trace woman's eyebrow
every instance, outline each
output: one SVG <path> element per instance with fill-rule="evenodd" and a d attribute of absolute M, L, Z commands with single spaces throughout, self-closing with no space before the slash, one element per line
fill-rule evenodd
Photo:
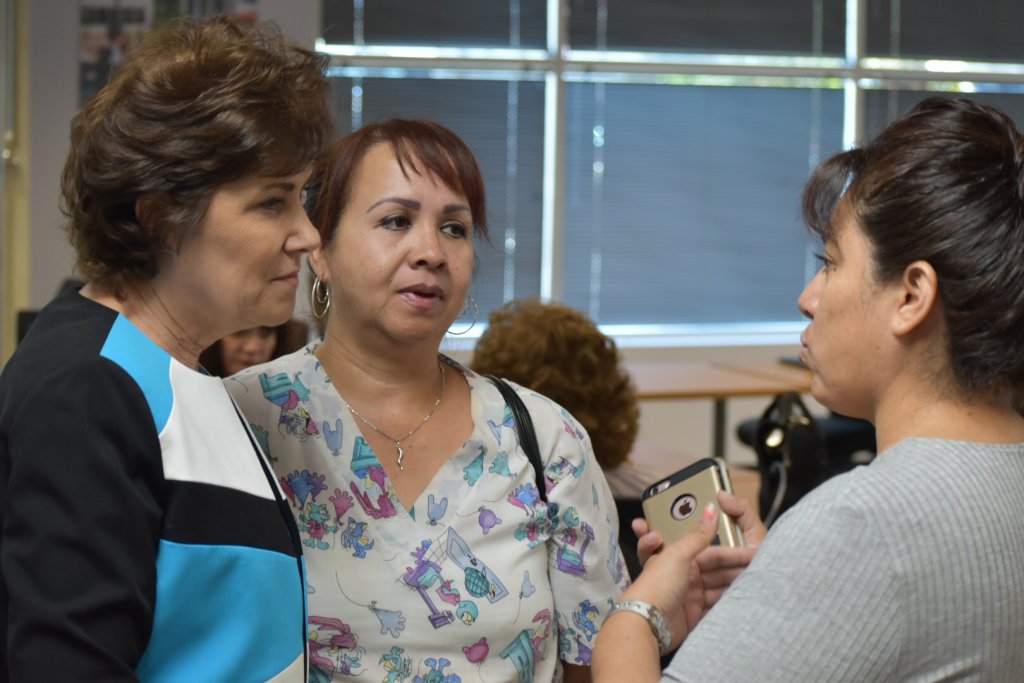
<path fill-rule="evenodd" d="M 400 197 L 386 197 L 376 202 L 367 209 L 367 213 L 368 213 L 380 205 L 387 203 L 396 203 L 410 209 L 420 209 L 421 205 L 420 202 L 413 200 Z"/>

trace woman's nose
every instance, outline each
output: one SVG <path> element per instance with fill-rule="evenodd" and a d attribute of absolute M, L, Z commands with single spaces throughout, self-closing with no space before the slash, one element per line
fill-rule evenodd
<path fill-rule="evenodd" d="M 424 226 L 413 231 L 415 238 L 415 244 L 411 255 L 416 265 L 421 265 L 431 268 L 436 268 L 445 264 L 446 256 L 439 231 L 429 226 Z"/>
<path fill-rule="evenodd" d="M 286 243 L 286 251 L 291 252 L 300 252 L 304 253 L 310 251 L 320 244 L 320 237 L 318 232 L 309 219 L 305 211 L 301 209 L 296 217 L 292 233 L 289 237 Z"/>
<path fill-rule="evenodd" d="M 801 314 L 810 319 L 813 319 L 820 296 L 821 281 L 824 276 L 822 271 L 818 271 L 805 288 L 799 297 L 797 304 Z"/>
<path fill-rule="evenodd" d="M 260 344 L 259 340 L 255 335 L 245 336 L 241 347 L 244 353 L 253 354 L 259 350 Z"/>

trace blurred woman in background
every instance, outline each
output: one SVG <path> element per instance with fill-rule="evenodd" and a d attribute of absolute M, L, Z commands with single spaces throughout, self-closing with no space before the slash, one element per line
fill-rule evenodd
<path fill-rule="evenodd" d="M 266 362 L 302 348 L 307 342 L 308 326 L 299 320 L 290 320 L 278 326 L 261 326 L 247 329 L 225 336 L 203 351 L 200 355 L 199 360 L 201 367 L 213 376 L 227 377 L 251 366 Z"/>

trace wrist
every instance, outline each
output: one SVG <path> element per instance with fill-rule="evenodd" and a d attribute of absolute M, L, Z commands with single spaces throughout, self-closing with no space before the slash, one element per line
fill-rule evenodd
<path fill-rule="evenodd" d="M 606 618 L 618 612 L 630 612 L 643 617 L 647 622 L 652 634 L 657 642 L 659 651 L 664 653 L 671 647 L 672 635 L 659 609 L 650 603 L 642 600 L 626 598 L 614 603 Z"/>

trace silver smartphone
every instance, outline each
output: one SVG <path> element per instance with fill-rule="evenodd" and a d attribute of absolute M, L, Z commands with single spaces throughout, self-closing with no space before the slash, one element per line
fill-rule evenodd
<path fill-rule="evenodd" d="M 644 515 L 652 529 L 660 530 L 667 544 L 677 540 L 694 528 L 701 518 L 705 506 L 710 502 L 718 508 L 720 520 L 718 534 L 711 544 L 742 548 L 744 542 L 741 531 L 733 519 L 724 513 L 718 505 L 717 494 L 723 490 L 731 492 L 727 468 L 724 462 L 710 458 L 704 458 L 677 472 L 647 487 L 642 496 Z"/>

